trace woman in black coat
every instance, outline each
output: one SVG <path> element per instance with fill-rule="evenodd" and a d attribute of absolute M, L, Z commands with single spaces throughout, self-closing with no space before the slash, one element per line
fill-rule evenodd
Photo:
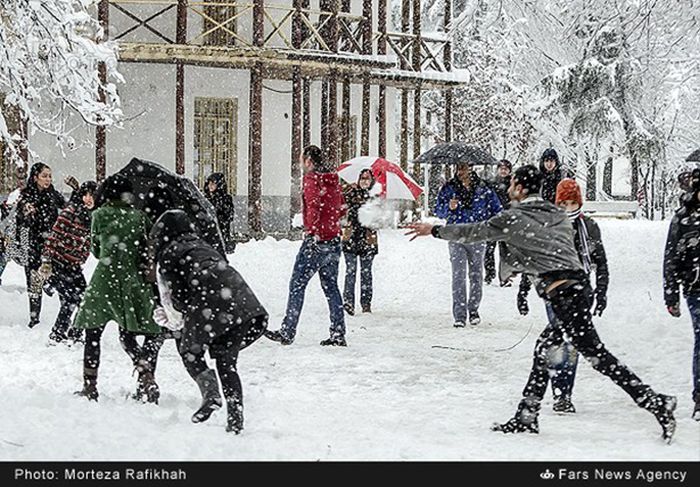
<path fill-rule="evenodd" d="M 232 238 L 232 228 L 234 216 L 234 205 L 232 196 L 228 193 L 227 184 L 223 173 L 217 172 L 211 174 L 207 179 L 204 190 L 205 197 L 211 202 L 215 209 L 220 230 L 223 236 L 227 253 L 232 253 L 235 249 L 235 243 Z"/>
<path fill-rule="evenodd" d="M 204 355 L 206 351 L 215 361 L 227 406 L 227 431 L 238 434 L 243 428 L 243 400 L 241 383 L 237 371 L 238 352 L 256 340 L 265 332 L 268 320 L 268 314 L 245 281 L 218 252 L 200 237 L 187 214 L 181 210 L 169 210 L 162 215 L 151 230 L 150 239 L 155 255 L 162 308 L 157 308 L 154 314 L 157 323 L 171 329 L 180 329 L 179 353 L 188 372 L 198 385 L 202 395 L 202 405 L 192 418 L 193 422 L 203 422 L 222 404 L 215 372 L 207 367 Z"/>
<path fill-rule="evenodd" d="M 21 191 L 18 203 L 16 226 L 18 234 L 24 227 L 28 232 L 28 240 L 26 248 L 27 260 L 25 272 L 30 308 L 30 321 L 28 325 L 31 329 L 38 324 L 41 310 L 42 298 L 42 287 L 43 283 L 38 271 L 41 265 L 41 258 L 45 242 L 58 216 L 59 212 L 67 203 L 66 199 L 54 187 L 52 183 L 52 172 L 49 166 L 40 162 L 34 164 L 30 170 L 25 188 Z M 70 178 L 65 181 L 73 186 L 77 181 Z"/>
<path fill-rule="evenodd" d="M 346 272 L 343 297 L 345 311 L 350 315 L 354 315 L 355 309 L 355 290 L 358 258 L 360 263 L 360 287 L 361 291 L 360 300 L 362 311 L 367 313 L 371 312 L 371 305 L 373 290 L 372 277 L 372 268 L 373 260 L 378 252 L 378 244 L 377 231 L 363 226 L 359 220 L 359 210 L 370 198 L 370 191 L 375 181 L 371 170 L 365 169 L 360 172 L 357 183 L 347 187 L 344 192 L 344 196 L 347 207 L 346 223 L 343 228 L 342 239 L 342 247 L 346 265 Z"/>

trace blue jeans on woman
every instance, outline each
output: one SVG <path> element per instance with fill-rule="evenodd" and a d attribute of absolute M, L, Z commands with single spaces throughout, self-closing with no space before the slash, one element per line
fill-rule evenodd
<path fill-rule="evenodd" d="M 548 368 L 555 373 L 551 377 L 551 381 L 553 393 L 555 399 L 564 398 L 570 400 L 575 380 L 579 354 L 572 344 L 568 342 L 565 342 L 560 345 L 549 349 L 547 353 Z M 545 303 L 547 315 L 551 326 L 553 326 L 556 319 L 553 309 L 549 303 Z"/>
<path fill-rule="evenodd" d="M 355 290 L 357 270 L 357 264 L 358 258 L 360 263 L 360 303 L 363 310 L 370 310 L 373 292 L 373 283 L 372 266 L 375 253 L 370 253 L 363 255 L 347 252 L 343 252 L 345 257 L 346 269 L 345 282 L 343 295 L 344 303 L 354 310 L 355 302 Z"/>
<path fill-rule="evenodd" d="M 693 380 L 693 399 L 696 403 L 700 401 L 700 379 L 699 375 L 700 371 L 700 295 L 687 295 L 686 299 L 691 317 L 694 334 L 694 343 L 692 368 Z"/>
<path fill-rule="evenodd" d="M 341 244 L 339 238 L 328 241 L 316 242 L 310 237 L 306 236 L 297 255 L 289 287 L 289 293 L 286 313 L 279 333 L 286 339 L 293 340 L 296 334 L 296 330 L 304 301 L 306 287 L 313 276 L 318 272 L 323 291 L 329 306 L 331 324 L 330 329 L 331 338 L 345 337 L 345 327 L 342 298 L 337 284 Z"/>

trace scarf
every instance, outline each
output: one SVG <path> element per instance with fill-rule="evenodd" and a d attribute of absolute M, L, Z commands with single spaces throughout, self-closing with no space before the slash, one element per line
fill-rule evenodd
<path fill-rule="evenodd" d="M 592 266 L 589 248 L 588 247 L 588 235 L 581 208 L 572 212 L 567 212 L 568 217 L 574 227 L 574 229 L 579 236 L 581 247 L 579 253 L 586 273 L 590 274 Z"/>

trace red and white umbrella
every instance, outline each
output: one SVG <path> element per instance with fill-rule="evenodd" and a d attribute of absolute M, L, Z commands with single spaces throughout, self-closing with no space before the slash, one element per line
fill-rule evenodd
<path fill-rule="evenodd" d="M 350 160 L 340 165 L 337 171 L 339 176 L 348 183 L 357 183 L 360 174 L 362 170 L 367 169 L 371 170 L 376 182 L 380 187 L 379 196 L 388 199 L 416 200 L 423 191 L 421 187 L 407 174 L 402 170 L 400 166 L 383 158 L 365 156 L 361 156 Z"/>

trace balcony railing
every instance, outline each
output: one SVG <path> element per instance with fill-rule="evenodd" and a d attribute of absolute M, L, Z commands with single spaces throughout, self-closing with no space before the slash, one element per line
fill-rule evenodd
<path fill-rule="evenodd" d="M 302 8 L 297 10 L 293 5 L 265 4 L 256 13 L 256 5 L 250 1 L 116 0 L 109 0 L 109 38 L 121 42 L 156 44 L 183 44 L 193 46 L 223 46 L 250 49 L 271 49 L 319 54 L 338 54 L 346 56 L 377 56 L 380 43 L 386 46 L 386 53 L 380 56 L 396 62 L 398 68 L 410 71 L 449 71 L 445 62 L 445 51 L 449 41 L 444 38 L 393 32 L 372 32 L 370 43 L 364 41 L 365 32 L 371 32 L 367 25 L 370 20 L 362 16 L 344 12 L 333 12 Z"/>

